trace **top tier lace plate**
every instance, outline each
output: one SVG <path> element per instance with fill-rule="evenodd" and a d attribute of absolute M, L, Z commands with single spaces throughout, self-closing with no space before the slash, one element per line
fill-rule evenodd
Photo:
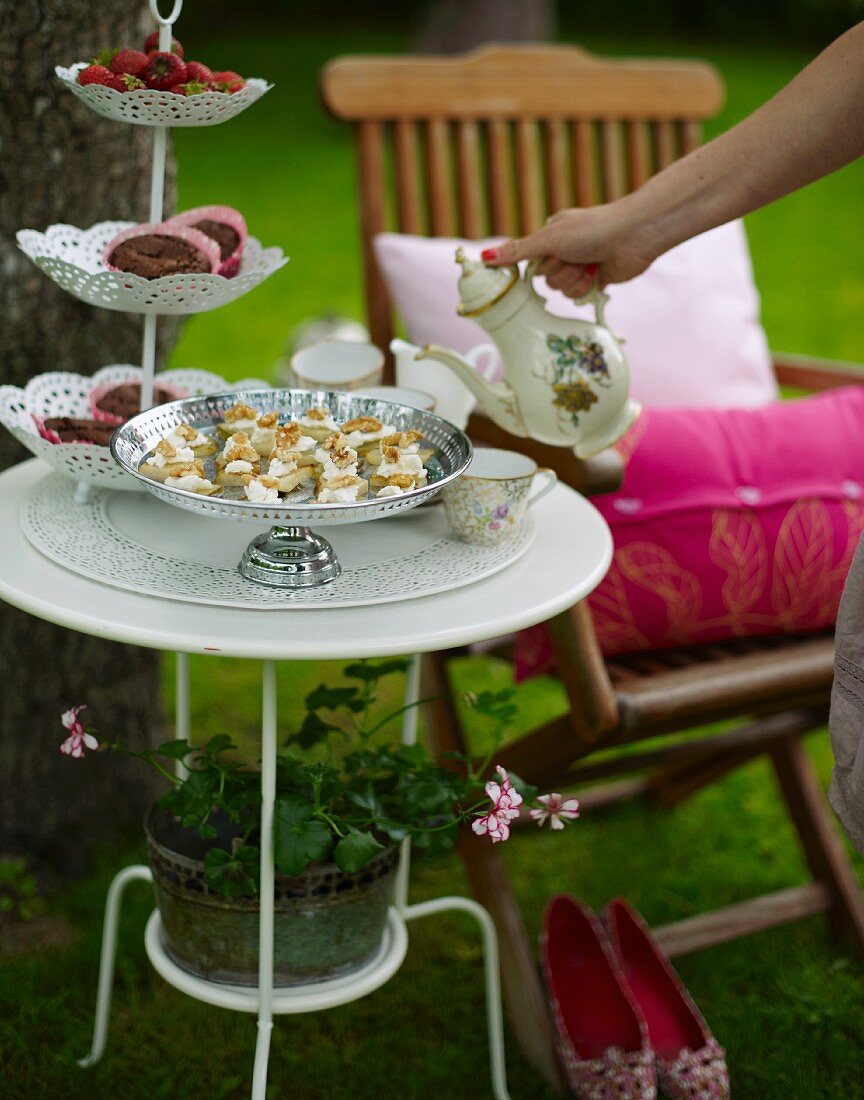
<path fill-rule="evenodd" d="M 235 117 L 271 89 L 272 85 L 263 80 L 255 78 L 248 80 L 244 88 L 235 93 L 207 92 L 188 97 L 166 91 L 143 89 L 127 92 L 122 92 L 100 85 L 81 85 L 77 83 L 77 74 L 89 63 L 81 62 L 67 68 L 58 65 L 54 71 L 64 85 L 97 114 L 118 121 L 141 125 L 179 127 L 208 126 L 220 123 Z"/>
<path fill-rule="evenodd" d="M 124 312 L 147 314 L 191 314 L 213 310 L 240 298 L 286 264 L 289 260 L 278 246 L 264 249 L 254 237 L 247 237 L 239 273 L 231 278 L 213 274 L 191 273 L 172 275 L 150 280 L 130 273 L 107 270 L 102 260 L 103 249 L 118 233 L 138 223 L 125 221 L 99 222 L 86 230 L 65 224 L 53 224 L 43 233 L 31 229 L 19 230 L 16 237 L 19 247 L 33 262 L 67 292 L 91 305 Z"/>

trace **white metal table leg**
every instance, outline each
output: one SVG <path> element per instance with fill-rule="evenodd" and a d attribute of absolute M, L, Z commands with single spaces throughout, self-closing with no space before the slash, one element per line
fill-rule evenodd
<path fill-rule="evenodd" d="M 410 871 L 410 837 L 401 844 L 400 866 L 395 889 L 395 904 L 405 919 L 409 920 L 449 910 L 459 910 L 470 914 L 480 923 L 483 939 L 489 1056 L 493 1090 L 496 1100 L 509 1100 L 504 1052 L 503 1016 L 500 985 L 500 968 L 497 935 L 494 923 L 488 911 L 473 899 L 458 897 L 444 897 L 412 905 L 408 905 L 408 890 Z M 420 655 L 413 655 L 407 672 L 404 703 L 407 707 L 420 699 L 421 661 Z M 418 708 L 413 706 L 403 714 L 402 744 L 413 745 L 417 738 Z"/>
<path fill-rule="evenodd" d="M 273 1022 L 272 1006 L 274 942 L 274 882 L 273 823 L 276 777 L 276 746 L 277 695 L 276 662 L 269 660 L 262 663 L 262 743 L 260 861 L 259 982 L 258 1030 L 253 1075 L 252 1100 L 265 1100 L 268 1061 Z"/>
<path fill-rule="evenodd" d="M 404 695 L 404 705 L 407 709 L 403 712 L 401 738 L 403 745 L 414 745 L 417 739 L 418 711 L 416 704 L 420 696 L 421 660 L 418 654 L 410 657 L 410 663 L 407 671 Z M 402 913 L 407 906 L 410 873 L 411 841 L 408 836 L 400 843 L 400 857 L 394 890 L 394 905 Z"/>
<path fill-rule="evenodd" d="M 489 1058 L 493 1089 L 495 1100 L 510 1100 L 507 1084 L 504 1048 L 503 1016 L 501 999 L 499 957 L 497 935 L 493 920 L 487 910 L 473 899 L 455 896 L 439 898 L 409 906 L 402 911 L 406 921 L 441 912 L 456 910 L 471 914 L 480 925 L 483 937 Z"/>
<path fill-rule="evenodd" d="M 176 652 L 175 680 L 175 729 L 176 739 L 189 742 L 191 726 L 190 717 L 190 690 L 189 657 L 188 653 Z M 180 779 L 184 779 L 188 774 L 188 770 L 180 759 L 175 762 L 175 775 Z"/>
<path fill-rule="evenodd" d="M 80 1066 L 88 1068 L 96 1064 L 101 1058 L 106 1046 L 108 1021 L 110 1011 L 116 952 L 116 935 L 123 892 L 127 884 L 133 881 L 153 881 L 150 869 L 143 865 L 134 865 L 121 870 L 112 881 L 107 894 L 103 932 L 93 1037 L 90 1051 L 86 1057 L 78 1060 Z"/>

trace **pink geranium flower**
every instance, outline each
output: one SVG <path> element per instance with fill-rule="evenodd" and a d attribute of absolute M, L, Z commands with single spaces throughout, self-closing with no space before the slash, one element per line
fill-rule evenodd
<path fill-rule="evenodd" d="M 61 723 L 69 732 L 69 736 L 61 744 L 60 751 L 76 759 L 85 756 L 85 749 L 93 751 L 99 748 L 99 741 L 84 727 L 78 716 L 81 710 L 85 709 L 83 705 L 79 705 L 64 712 L 61 716 Z"/>
<path fill-rule="evenodd" d="M 488 835 L 493 843 L 508 840 L 510 833 L 510 823 L 520 816 L 519 808 L 523 801 L 522 796 L 515 790 L 505 769 L 497 765 L 500 783 L 490 780 L 484 788 L 492 804 L 490 811 L 473 822 L 472 829 L 479 836 Z"/>
<path fill-rule="evenodd" d="M 538 823 L 541 828 L 548 819 L 553 830 L 563 829 L 566 821 L 578 819 L 580 811 L 580 801 L 575 798 L 564 799 L 560 793 L 551 793 L 547 795 L 538 796 L 537 801 L 543 805 L 530 809 L 529 816 Z"/>

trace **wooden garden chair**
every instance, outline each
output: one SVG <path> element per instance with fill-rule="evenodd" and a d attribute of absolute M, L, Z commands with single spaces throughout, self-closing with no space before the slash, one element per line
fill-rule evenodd
<path fill-rule="evenodd" d="M 518 235 L 533 229 L 561 207 L 613 200 L 698 144 L 703 120 L 719 111 L 725 90 L 714 68 L 701 62 L 600 59 L 579 48 L 556 46 L 489 47 L 458 57 L 342 57 L 331 62 L 322 73 L 323 100 L 333 115 L 354 125 L 358 156 L 360 217 L 367 312 L 372 341 L 386 350 L 393 335 L 393 310 L 371 241 L 383 230 L 438 236 Z M 501 763 L 543 789 L 579 789 L 585 805 L 597 805 L 648 792 L 670 805 L 764 752 L 770 756 L 790 818 L 798 833 L 813 881 L 656 929 L 671 955 L 681 954 L 819 912 L 827 913 L 833 932 L 864 946 L 864 900 L 800 737 L 826 723 L 833 672 L 833 637 L 748 639 L 603 660 L 587 604 L 580 604 L 548 623 L 558 667 L 571 706 L 567 715 L 509 745 L 498 755 Z M 492 911 L 501 937 L 505 990 L 513 1026 L 526 1053 L 553 1083 L 558 1081 L 546 1003 L 532 947 L 496 849 L 467 843 L 461 849 L 476 896 Z M 478 441 L 526 451 L 586 495 L 615 490 L 623 468 L 614 451 L 580 462 L 569 451 L 514 438 L 482 416 L 473 416 L 468 431 Z M 817 391 L 861 378 L 852 366 L 783 355 L 774 362 L 779 383 Z M 583 762 L 594 752 L 729 719 L 743 720 L 731 728 L 597 763 Z M 445 700 L 434 706 L 433 732 L 439 747 L 465 749 L 464 734 L 455 707 Z M 454 652 L 430 655 L 426 668 L 433 690 L 447 692 L 447 665 Z M 624 774 L 637 776 L 588 789 L 584 785 Z"/>

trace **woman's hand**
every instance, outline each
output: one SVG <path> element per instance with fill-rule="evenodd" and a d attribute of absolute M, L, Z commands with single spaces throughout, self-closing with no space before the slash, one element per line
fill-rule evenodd
<path fill-rule="evenodd" d="M 613 203 L 589 208 L 563 210 L 553 215 L 541 229 L 525 237 L 508 241 L 497 248 L 484 251 L 481 259 L 491 264 L 512 264 L 523 259 L 543 258 L 536 268 L 536 274 L 545 276 L 549 286 L 577 299 L 589 291 L 594 281 L 599 285 L 626 281 L 642 273 L 655 258 L 647 244 L 642 244 L 629 216 L 627 199 Z"/>

